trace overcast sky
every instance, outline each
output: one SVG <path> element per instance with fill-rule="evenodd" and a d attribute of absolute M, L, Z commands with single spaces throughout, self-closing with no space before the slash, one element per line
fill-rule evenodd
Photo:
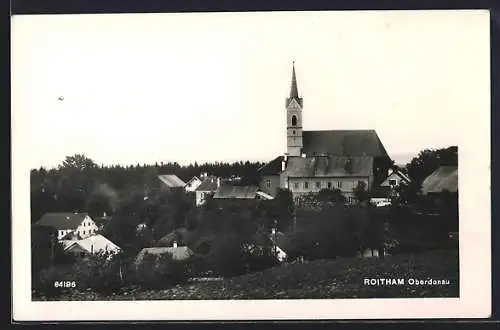
<path fill-rule="evenodd" d="M 292 65 L 295 59 L 299 92 L 304 99 L 304 130 L 335 129 L 375 129 L 390 155 L 399 162 L 423 149 L 460 145 L 472 123 L 469 118 L 479 111 L 489 111 L 489 29 L 487 12 L 447 11 L 381 11 L 374 12 L 244 13 L 14 16 L 12 28 L 12 49 L 13 137 L 31 167 L 55 166 L 68 155 L 83 153 L 98 163 L 109 164 L 153 163 L 157 161 L 175 161 L 182 163 L 198 161 L 269 160 L 286 151 L 285 126 L 285 99 L 289 93 Z"/>

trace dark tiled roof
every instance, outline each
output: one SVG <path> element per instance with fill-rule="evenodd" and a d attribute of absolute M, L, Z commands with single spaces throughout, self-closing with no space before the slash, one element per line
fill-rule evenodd
<path fill-rule="evenodd" d="M 369 176 L 372 172 L 373 157 L 336 157 L 323 156 L 319 157 L 288 157 L 287 166 L 284 174 L 289 177 L 336 177 L 359 176 Z"/>
<path fill-rule="evenodd" d="M 433 193 L 437 193 L 442 192 L 446 190 L 452 192 L 458 192 L 458 166 L 442 166 L 426 178 L 422 184 L 422 194 Z"/>
<path fill-rule="evenodd" d="M 46 213 L 36 224 L 36 225 L 54 228 L 58 230 L 76 229 L 80 225 L 84 219 L 88 214 L 86 213 Z"/>
<path fill-rule="evenodd" d="M 196 190 L 197 191 L 208 191 L 213 192 L 217 190 L 217 178 L 215 177 L 208 177 L 200 184 Z"/>
<path fill-rule="evenodd" d="M 214 195 L 214 199 L 255 199 L 257 195 L 258 187 L 254 186 L 243 186 L 225 185 L 221 185 L 217 190 Z"/>
<path fill-rule="evenodd" d="M 179 178 L 175 175 L 159 175 L 158 177 L 167 187 L 174 188 L 183 187 L 185 186 L 185 182 L 184 182 Z"/>
<path fill-rule="evenodd" d="M 361 156 L 384 157 L 389 157 L 375 130 L 321 130 L 319 131 L 303 131 L 303 152 L 309 156 L 316 155 L 329 154 L 333 156 Z"/>
<path fill-rule="evenodd" d="M 279 156 L 274 159 L 260 168 L 258 170 L 259 175 L 277 175 L 281 173 L 282 163 L 282 162 L 284 158 L 283 156 Z"/>

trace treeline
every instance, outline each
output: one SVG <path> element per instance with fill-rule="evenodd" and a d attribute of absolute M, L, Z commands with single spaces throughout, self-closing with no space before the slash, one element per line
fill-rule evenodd
<path fill-rule="evenodd" d="M 106 195 L 110 201 L 111 213 L 122 196 L 130 195 L 130 191 L 142 190 L 146 195 L 148 191 L 154 190 L 159 187 L 158 175 L 167 174 L 174 174 L 186 182 L 194 176 L 198 176 L 202 173 L 223 177 L 229 177 L 234 176 L 242 178 L 242 184 L 256 183 L 257 169 L 265 163 L 244 161 L 229 163 L 219 162 L 199 164 L 198 163 L 182 166 L 175 162 L 124 166 L 117 165 L 111 166 L 100 166 L 91 159 L 81 154 L 69 156 L 56 168 L 50 169 L 41 168 L 31 170 L 31 201 L 32 221 L 37 221 L 44 212 L 78 212 L 89 211 L 89 207 L 93 202 L 93 195 Z"/>

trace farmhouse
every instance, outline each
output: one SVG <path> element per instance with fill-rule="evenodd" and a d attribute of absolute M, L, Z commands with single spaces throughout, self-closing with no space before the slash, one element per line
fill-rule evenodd
<path fill-rule="evenodd" d="M 175 175 L 171 174 L 167 175 L 159 175 L 158 178 L 160 181 L 160 189 L 163 190 L 183 189 L 185 187 L 186 183 L 184 182 L 179 178 Z"/>
<path fill-rule="evenodd" d="M 217 178 L 213 176 L 208 176 L 198 187 L 195 191 L 196 195 L 196 206 L 198 206 L 203 205 L 208 197 L 214 194 L 220 185 L 221 181 L 220 178 Z"/>
<path fill-rule="evenodd" d="M 295 69 L 293 65 L 291 87 L 290 94 L 285 103 L 286 113 L 286 130 L 287 152 L 282 156 L 277 157 L 267 164 L 259 169 L 260 179 L 259 187 L 263 191 L 274 196 L 279 188 L 289 188 L 295 197 L 324 189 L 340 189 L 347 197 L 351 197 L 354 189 L 359 182 L 364 182 L 367 190 L 379 184 L 385 179 L 392 162 L 375 130 L 303 130 L 302 112 L 303 108 L 303 98 L 299 96 Z"/>
<path fill-rule="evenodd" d="M 175 242 L 172 247 L 155 247 L 145 248 L 140 251 L 134 260 L 133 266 L 136 270 L 142 264 L 144 259 L 146 255 L 151 255 L 155 257 L 157 263 L 160 257 L 167 255 L 171 256 L 172 260 L 182 261 L 190 258 L 194 253 L 189 247 L 185 246 L 178 246 Z"/>
<path fill-rule="evenodd" d="M 422 193 L 425 195 L 434 195 L 442 193 L 446 191 L 453 193 L 458 193 L 458 166 L 441 166 L 424 180 L 422 184 Z"/>
<path fill-rule="evenodd" d="M 65 252 L 70 253 L 81 256 L 103 252 L 108 252 L 116 254 L 122 250 L 118 246 L 102 235 L 99 234 L 88 237 L 84 239 L 74 240 L 61 240 L 62 245 L 63 244 Z"/>
<path fill-rule="evenodd" d="M 88 237 L 96 233 L 98 229 L 98 227 L 90 216 L 86 213 L 47 213 L 34 225 L 38 226 L 49 227 L 57 230 L 57 239 L 59 240 L 70 233 L 75 233 L 84 238 Z"/>

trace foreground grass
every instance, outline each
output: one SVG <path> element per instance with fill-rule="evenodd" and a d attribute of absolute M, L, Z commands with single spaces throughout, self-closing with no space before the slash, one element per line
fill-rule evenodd
<path fill-rule="evenodd" d="M 220 281 L 178 285 L 164 290 L 142 290 L 137 287 L 127 287 L 115 294 L 106 296 L 88 291 L 80 292 L 74 291 L 52 300 L 160 300 L 183 299 L 273 299 L 352 298 L 454 297 L 459 296 L 459 278 L 458 251 L 453 250 L 435 251 L 419 254 L 401 255 L 379 259 L 347 259 L 321 260 L 300 264 L 288 264 L 258 272 Z M 431 279 L 449 281 L 449 285 L 411 285 L 407 284 L 387 286 L 365 285 L 363 279 L 379 279 L 381 278 L 397 278 L 422 280 Z"/>

